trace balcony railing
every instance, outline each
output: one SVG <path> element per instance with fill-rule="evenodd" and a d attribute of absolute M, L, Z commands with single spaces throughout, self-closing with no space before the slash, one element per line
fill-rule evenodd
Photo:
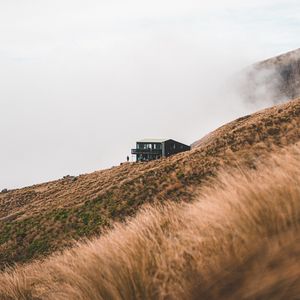
<path fill-rule="evenodd" d="M 131 149 L 131 154 L 155 154 L 160 155 L 162 154 L 162 150 L 160 149 Z"/>

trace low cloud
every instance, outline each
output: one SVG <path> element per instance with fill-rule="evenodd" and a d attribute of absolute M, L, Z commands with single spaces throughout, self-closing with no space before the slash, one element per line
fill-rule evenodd
<path fill-rule="evenodd" d="M 287 53 L 250 66 L 238 73 L 235 77 L 236 84 L 232 84 L 240 98 L 246 103 L 254 106 L 263 104 L 266 105 L 274 105 L 300 96 L 300 49 L 298 49 Z"/>
<path fill-rule="evenodd" d="M 170 137 L 189 144 L 226 122 L 266 106 L 263 101 L 249 107 L 232 89 L 227 80 L 252 63 L 277 53 L 289 50 L 297 33 L 293 30 L 287 35 L 285 29 L 268 21 L 268 16 L 281 16 L 274 7 L 284 1 L 269 1 L 246 4 L 235 1 L 212 1 L 208 4 L 203 1 L 156 1 L 152 2 L 136 1 L 123 2 L 119 1 L 52 1 L 47 4 L 34 1 L 21 2 L 14 0 L 0 4 L 0 25 L 7 30 L 0 32 L 0 94 L 1 108 L 0 131 L 1 140 L 0 157 L 0 187 L 18 187 L 61 177 L 67 174 L 78 174 L 116 165 L 125 159 L 136 140 L 145 137 Z M 257 12 L 257 6 L 267 10 L 264 20 Z M 276 32 L 284 43 L 274 43 L 272 33 Z"/>

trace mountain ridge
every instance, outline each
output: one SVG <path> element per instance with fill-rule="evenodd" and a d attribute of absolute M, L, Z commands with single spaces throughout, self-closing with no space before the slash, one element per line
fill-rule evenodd
<path fill-rule="evenodd" d="M 193 195 L 192 190 L 194 186 L 201 186 L 210 178 L 216 175 L 220 168 L 236 166 L 254 167 L 258 157 L 267 157 L 274 148 L 294 144 L 300 140 L 300 99 L 296 99 L 287 103 L 281 104 L 238 119 L 223 126 L 211 133 L 210 138 L 196 142 L 192 150 L 172 157 L 146 163 L 125 164 L 106 170 L 80 176 L 75 180 L 71 177 L 48 183 L 9 192 L 0 195 L 0 264 L 2 268 L 16 262 L 27 262 L 39 258 L 70 246 L 77 240 L 86 237 L 91 237 L 99 234 L 111 227 L 113 223 L 134 215 L 144 203 L 162 203 L 166 200 L 181 201 L 192 201 Z"/>
<path fill-rule="evenodd" d="M 296 98 L 300 96 L 300 48 L 265 60 L 257 63 L 247 68 L 239 76 L 239 93 L 242 98 L 251 103 L 258 103 L 262 101 L 270 102 L 276 104 L 292 99 Z"/>
<path fill-rule="evenodd" d="M 300 212 L 300 143 L 273 152 L 263 159 L 257 159 L 255 168 L 233 168 L 220 173 L 200 190 L 195 186 L 193 190 L 196 199 L 189 203 L 176 203 L 167 201 L 162 205 L 149 205 L 142 208 L 134 218 L 127 219 L 124 223 L 115 224 L 113 228 L 98 238 L 78 243 L 70 249 L 24 266 L 18 266 L 0 274 L 0 299 L 33 299 L 64 300 L 91 299 L 95 300 L 122 299 L 237 299 L 297 299 L 300 292 L 300 270 L 299 266 L 300 250 L 299 244 Z"/>

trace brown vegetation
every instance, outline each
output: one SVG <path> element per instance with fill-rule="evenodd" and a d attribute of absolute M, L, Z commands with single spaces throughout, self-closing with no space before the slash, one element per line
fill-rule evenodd
<path fill-rule="evenodd" d="M 294 146 L 272 157 L 268 161 L 258 165 L 257 170 L 242 169 L 220 174 L 218 179 L 211 180 L 202 190 L 194 190 L 197 199 L 191 204 L 182 204 L 169 203 L 163 206 L 145 208 L 133 219 L 124 224 L 119 224 L 111 231 L 99 238 L 77 246 L 61 255 L 53 256 L 42 262 L 36 262 L 26 266 L 20 267 L 0 275 L 0 299 L 151 299 L 298 299 L 300 292 L 300 245 L 299 241 L 300 209 L 300 146 Z"/>
<path fill-rule="evenodd" d="M 275 147 L 293 144 L 300 140 L 300 100 L 298 99 L 236 120 L 220 128 L 205 138 L 194 144 L 193 150 L 164 159 L 148 163 L 136 164 L 126 164 L 106 170 L 79 176 L 77 180 L 67 177 L 60 180 L 8 192 L 0 195 L 0 268 L 18 262 L 24 262 L 47 255 L 71 245 L 74 239 L 78 240 L 82 238 L 95 236 L 110 227 L 113 222 L 123 220 L 128 216 L 133 216 L 143 204 L 156 202 L 160 203 L 166 200 L 181 201 L 191 201 L 194 196 L 194 187 L 200 187 L 206 180 L 215 175 L 220 168 L 241 165 L 254 168 L 258 157 L 267 157 L 270 151 Z"/>
<path fill-rule="evenodd" d="M 245 70 L 239 76 L 241 92 L 244 98 L 251 102 L 272 101 L 271 103 L 279 103 L 286 100 L 296 98 L 300 96 L 300 48 L 255 64 Z"/>

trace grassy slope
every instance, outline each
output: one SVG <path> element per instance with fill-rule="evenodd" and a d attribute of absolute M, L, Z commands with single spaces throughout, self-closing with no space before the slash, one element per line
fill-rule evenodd
<path fill-rule="evenodd" d="M 299 238 L 300 220 L 300 144 L 280 152 L 258 165 L 256 170 L 234 170 L 229 173 L 223 173 L 207 187 L 200 190 L 200 194 L 193 203 L 182 204 L 169 203 L 163 206 L 145 208 L 134 218 L 125 225 L 118 224 L 115 229 L 99 238 L 67 251 L 62 255 L 56 255 L 42 262 L 36 262 L 0 275 L 0 299 L 91 299 L 95 300 L 124 299 L 262 299 L 299 299 L 300 289 L 300 242 Z M 198 194 L 197 187 L 193 193 Z"/>
<path fill-rule="evenodd" d="M 193 196 L 193 187 L 198 186 L 211 176 L 215 174 L 220 167 L 236 165 L 236 163 L 254 166 L 257 157 L 265 155 L 276 145 L 283 146 L 296 143 L 300 138 L 300 99 L 259 112 L 251 116 L 244 117 L 225 125 L 204 139 L 196 143 L 192 151 L 180 154 L 170 158 L 144 164 L 127 164 L 107 170 L 80 176 L 74 181 L 68 179 L 56 181 L 13 191 L 6 194 L 0 194 L 0 266 L 17 262 L 24 262 L 53 252 L 71 244 L 73 239 L 78 239 L 98 234 L 116 220 L 123 220 L 126 216 L 133 215 L 142 204 L 155 201 L 159 202 L 169 199 L 174 201 L 191 200 Z"/>
<path fill-rule="evenodd" d="M 300 96 L 300 49 L 291 51 L 255 64 L 243 71 L 245 72 L 239 78 L 244 78 L 242 81 L 242 87 L 243 97 L 247 96 L 249 101 L 261 101 L 265 96 L 273 98 L 268 100 L 272 100 L 275 103 L 280 103 L 284 99 L 293 99 Z"/>

